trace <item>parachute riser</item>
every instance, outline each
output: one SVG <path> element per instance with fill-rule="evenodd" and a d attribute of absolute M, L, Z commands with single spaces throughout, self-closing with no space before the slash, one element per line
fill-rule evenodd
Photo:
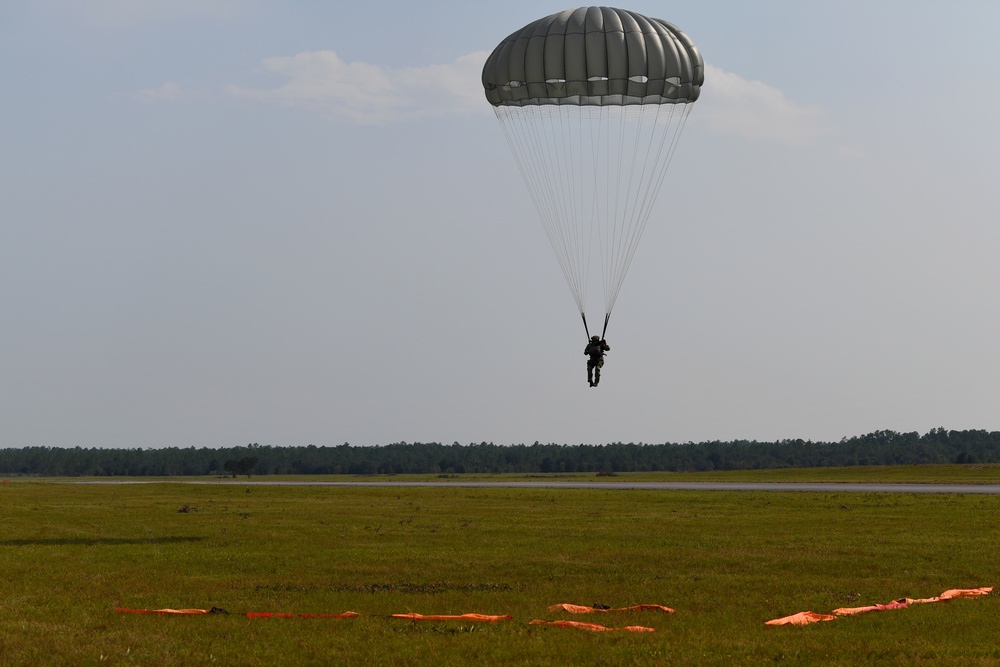
<path fill-rule="evenodd" d="M 604 322 L 601 336 L 601 340 L 605 339 L 609 321 L 610 317 L 610 313 L 605 314 Z M 589 328 L 587 322 L 585 313 L 581 312 L 581 316 L 585 330 L 588 342 L 589 342 L 591 337 L 589 333 Z"/>

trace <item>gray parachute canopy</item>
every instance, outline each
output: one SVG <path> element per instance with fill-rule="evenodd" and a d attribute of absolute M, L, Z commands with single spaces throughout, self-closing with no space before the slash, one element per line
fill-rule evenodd
<path fill-rule="evenodd" d="M 542 18 L 511 34 L 496 47 L 485 63 L 482 79 L 487 99 L 493 106 L 562 105 L 593 106 L 680 103 L 694 102 L 698 97 L 704 77 L 704 65 L 701 55 L 690 39 L 673 24 L 626 10 L 604 7 L 581 7 Z"/>

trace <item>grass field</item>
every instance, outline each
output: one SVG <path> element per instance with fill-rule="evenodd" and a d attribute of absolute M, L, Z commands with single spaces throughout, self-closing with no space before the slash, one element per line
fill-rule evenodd
<path fill-rule="evenodd" d="M 806 610 L 818 611 L 936 595 L 947 589 L 995 585 L 1000 578 L 998 496 L 887 494 L 621 491 L 602 489 L 363 488 L 156 484 L 116 486 L 78 485 L 19 479 L 0 485 L 0 573 L 0 664 L 436 664 L 872 664 L 1000 664 L 1000 595 L 849 617 L 802 628 L 764 626 L 766 620 Z M 645 603 L 669 605 L 675 614 L 631 613 L 579 616 L 546 611 L 561 602 L 623 606 Z M 997 468 L 918 468 L 897 481 L 996 481 Z M 604 633 L 530 625 L 531 619 L 592 621 L 615 627 L 635 624 L 654 627 L 654 634 Z M 386 617 L 407 612 L 426 614 L 512 614 L 513 620 L 491 625 L 456 622 L 412 622 Z M 225 607 L 229 615 L 169 617 L 117 614 L 115 608 Z M 331 613 L 348 610 L 363 614 L 358 619 L 246 618 L 244 612 Z M 874 481 L 858 468 L 854 477 L 824 477 L 832 481 Z"/>

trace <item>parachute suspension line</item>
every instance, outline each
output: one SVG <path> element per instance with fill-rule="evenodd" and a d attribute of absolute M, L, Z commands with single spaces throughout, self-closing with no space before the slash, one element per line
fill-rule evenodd
<path fill-rule="evenodd" d="M 585 310 L 586 273 L 571 253 L 573 245 L 567 237 L 572 231 L 572 225 L 564 219 L 571 208 L 559 208 L 572 200 L 570 190 L 571 180 L 565 176 L 567 158 L 553 127 L 562 123 L 550 107 L 510 107 L 496 106 L 495 111 L 515 160 L 568 285 L 581 312 Z"/>
<path fill-rule="evenodd" d="M 606 314 L 610 314 L 624 278 L 630 256 L 634 251 L 635 204 L 634 199 L 644 187 L 643 170 L 636 179 L 636 168 L 645 146 L 643 165 L 648 161 L 649 141 L 643 142 L 644 112 L 641 107 L 637 113 L 627 106 L 622 111 L 619 145 L 619 181 L 625 175 L 624 197 L 619 201 L 620 185 L 616 196 L 615 215 L 621 219 L 615 221 L 615 230 L 617 234 L 612 251 L 615 270 L 607 278 L 605 290 Z M 625 157 L 629 157 L 629 165 L 625 166 Z M 636 121 L 632 116 L 639 116 Z"/>
<path fill-rule="evenodd" d="M 645 224 L 643 205 L 639 201 L 645 201 L 651 189 L 651 183 L 655 182 L 655 174 L 650 173 L 651 162 L 649 156 L 660 153 L 659 148 L 665 135 L 659 121 L 659 114 L 663 105 L 653 105 L 649 107 L 643 107 L 633 115 L 639 117 L 631 122 L 634 130 L 628 137 L 632 141 L 631 156 L 631 163 L 625 172 L 628 176 L 628 189 L 629 197 L 622 206 L 621 213 L 622 218 L 620 244 L 616 249 L 616 260 L 620 269 L 611 277 L 607 290 L 607 311 L 610 313 L 629 268 Z M 624 124 L 630 122 L 626 117 L 623 121 L 623 151 L 626 137 Z M 650 109 L 655 110 L 655 114 L 649 113 Z"/>
<path fill-rule="evenodd" d="M 589 267 L 589 237 L 586 228 L 579 223 L 585 207 L 582 202 L 583 190 L 582 176 L 579 153 L 583 131 L 582 121 L 578 116 L 575 120 L 570 110 L 558 105 L 559 121 L 554 127 L 562 131 L 562 144 L 566 149 L 558 151 L 565 159 L 565 182 L 567 186 L 562 189 L 567 215 L 563 223 L 563 231 L 568 238 L 567 254 L 576 260 L 577 277 L 581 302 L 585 305 L 587 300 Z"/>
<path fill-rule="evenodd" d="M 657 153 L 652 163 L 658 167 L 651 176 L 650 186 L 646 191 L 639 217 L 639 225 L 633 247 L 637 244 L 647 224 L 652 211 L 652 207 L 666 179 L 666 175 L 691 109 L 690 104 L 671 104 L 658 106 L 655 124 L 664 128 L 657 143 Z M 622 275 L 626 274 L 631 263 L 632 254 L 630 254 Z M 661 120 L 660 115 L 663 107 L 667 107 L 666 120 Z"/>
<path fill-rule="evenodd" d="M 671 105 L 671 113 L 667 125 L 676 129 L 670 135 L 668 145 L 662 159 L 658 157 L 662 164 L 654 191 L 650 193 L 649 206 L 651 206 L 663 185 L 665 181 L 666 174 L 673 157 L 691 110 L 690 104 L 686 103 L 682 105 Z M 675 122 L 676 116 L 680 117 Z"/>
<path fill-rule="evenodd" d="M 554 213 L 548 208 L 548 198 L 543 195 L 544 174 L 538 171 L 538 161 L 531 161 L 530 156 L 534 154 L 529 148 L 533 143 L 537 145 L 527 131 L 528 120 L 524 117 L 532 111 L 526 108 L 519 113 L 510 113 L 506 107 L 495 106 L 495 112 L 519 171 L 527 187 L 529 194 L 542 222 L 543 228 L 548 234 L 550 227 L 546 220 Z M 561 265 L 563 259 L 557 257 Z"/>
<path fill-rule="evenodd" d="M 659 109 L 657 114 L 656 123 L 661 124 L 667 129 L 658 143 L 658 151 L 652 163 L 659 166 L 651 181 L 651 186 L 647 192 L 642 203 L 641 217 L 644 226 L 650 214 L 649 210 L 661 189 L 680 136 L 685 125 L 690 108 L 687 104 L 682 105 L 660 105 L 669 107 L 669 112 L 665 121 L 661 121 Z M 681 106 L 685 107 L 678 111 Z"/>
<path fill-rule="evenodd" d="M 557 253 L 563 257 L 564 271 L 580 311 L 585 312 L 587 297 L 587 259 L 580 246 L 586 242 L 578 222 L 580 193 L 576 175 L 578 159 L 574 151 L 573 126 L 570 111 L 560 106 L 539 108 L 546 116 L 540 126 L 549 138 L 547 145 L 549 151 L 547 169 L 552 171 L 560 184 L 553 194 L 553 203 L 558 196 L 560 203 L 556 208 L 563 215 L 554 217 L 552 229 L 553 246 Z"/>
<path fill-rule="evenodd" d="M 610 318 L 610 313 L 606 313 L 602 332 L 601 339 L 602 341 L 605 338 L 609 320 Z"/>
<path fill-rule="evenodd" d="M 554 184 L 547 193 L 547 199 L 553 210 L 551 215 L 543 221 L 553 249 L 556 253 L 565 276 L 580 310 L 584 310 L 585 298 L 585 274 L 573 251 L 573 229 L 570 223 L 574 215 L 575 202 L 572 191 L 571 160 L 564 147 L 569 143 L 566 139 L 563 124 L 553 113 L 553 109 L 549 107 L 538 107 L 538 120 L 529 129 L 539 134 L 539 142 L 543 149 L 535 152 L 539 157 L 538 168 L 549 182 Z"/>
<path fill-rule="evenodd" d="M 608 314 L 613 306 L 611 285 L 619 269 L 619 249 L 623 223 L 627 220 L 621 211 L 622 187 L 622 178 L 624 174 L 627 120 L 630 109 L 623 107 L 618 109 L 618 124 L 614 146 L 616 164 L 614 170 L 609 163 L 607 179 L 614 182 L 613 199 L 610 190 L 606 218 L 608 224 L 607 245 L 608 263 L 611 268 L 604 276 L 605 313 Z M 609 127 L 609 156 L 612 150 L 610 126 Z M 626 194 L 631 188 L 631 177 L 625 190 Z"/>
<path fill-rule="evenodd" d="M 585 313 L 581 312 L 581 315 L 585 329 L 586 336 L 589 343 L 590 338 L 589 329 L 589 328 L 587 324 Z"/>
<path fill-rule="evenodd" d="M 554 107 L 545 107 L 549 116 L 544 128 L 552 135 L 551 147 L 552 163 L 559 176 L 560 187 L 556 194 L 561 197 L 562 204 L 558 207 L 563 215 L 554 231 L 560 247 L 558 251 L 564 254 L 572 279 L 574 294 L 583 313 L 587 299 L 589 267 L 589 253 L 583 251 L 589 246 L 585 231 L 580 224 L 581 206 L 580 199 L 582 195 L 579 173 L 578 138 L 582 131 L 578 122 L 574 124 L 570 110 L 558 105 Z"/>
<path fill-rule="evenodd" d="M 607 276 L 613 272 L 614 265 L 607 251 L 612 241 L 608 236 L 613 234 L 615 226 L 611 206 L 612 172 L 608 150 L 610 143 L 610 119 L 611 113 L 607 105 L 588 109 L 588 119 L 590 123 L 591 133 L 592 213 L 590 221 L 598 239 L 605 303 L 607 291 Z"/>
<path fill-rule="evenodd" d="M 650 126 L 650 136 L 641 138 L 649 148 L 644 159 L 643 178 L 640 187 L 634 190 L 637 197 L 634 209 L 628 220 L 629 240 L 621 255 L 622 263 L 614 273 L 613 282 L 607 297 L 609 315 L 631 264 L 635 250 L 647 224 L 652 211 L 652 207 L 664 183 L 668 169 L 690 111 L 690 104 L 665 104 L 656 106 L 656 112 L 651 122 L 644 118 L 640 125 Z M 653 165 L 652 169 L 646 175 L 646 165 Z"/>
<path fill-rule="evenodd" d="M 589 156 L 581 152 L 581 164 L 585 169 L 581 186 L 585 188 L 588 196 L 586 200 L 587 210 L 587 217 L 584 222 L 588 232 L 588 244 L 585 252 L 593 259 L 595 243 L 598 250 L 597 260 L 600 264 L 601 275 L 605 272 L 604 258 L 600 253 L 602 228 L 601 221 L 605 218 L 601 207 L 602 196 L 600 187 L 602 183 L 600 170 L 601 158 L 601 148 L 604 137 L 600 114 L 595 118 L 595 109 L 591 107 L 582 107 L 578 109 L 581 122 L 586 124 L 581 135 L 581 145 L 590 153 L 588 162 L 584 165 L 583 160 Z M 603 107 L 598 111 L 603 113 Z"/>
<path fill-rule="evenodd" d="M 493 107 L 548 239 L 585 324 L 593 249 L 598 253 L 604 301 L 605 329 L 660 190 L 690 109 L 687 103 L 635 105 L 586 105 L 564 104 Z"/>
<path fill-rule="evenodd" d="M 649 120 L 651 109 L 662 105 L 651 105 L 647 107 L 632 106 L 614 107 L 614 113 L 604 113 L 603 122 L 606 126 L 607 146 L 604 151 L 606 159 L 603 169 L 606 210 L 603 211 L 602 248 L 605 311 L 608 316 L 613 308 L 640 236 L 642 209 L 639 202 L 648 194 L 649 184 L 653 180 L 650 174 L 650 156 L 655 152 L 657 123 Z"/>

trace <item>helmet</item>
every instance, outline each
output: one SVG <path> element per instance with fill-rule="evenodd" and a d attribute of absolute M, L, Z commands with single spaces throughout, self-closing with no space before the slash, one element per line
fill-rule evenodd
<path fill-rule="evenodd" d="M 594 342 L 599 342 L 600 340 L 600 339 L 597 335 L 593 335 L 592 337 L 591 335 L 591 341 Z"/>

